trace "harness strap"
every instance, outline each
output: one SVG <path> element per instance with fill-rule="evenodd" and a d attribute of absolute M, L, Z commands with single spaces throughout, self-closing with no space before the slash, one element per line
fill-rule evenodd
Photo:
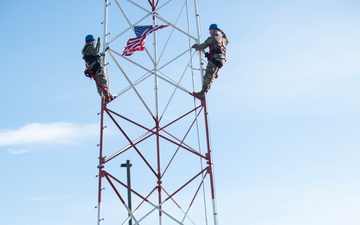
<path fill-rule="evenodd" d="M 96 83 L 98 87 L 100 87 L 103 92 L 105 95 L 109 95 L 109 93 L 107 89 L 106 89 L 101 85 L 96 77 L 96 75 L 95 77 L 89 66 L 86 62 L 85 64 L 88 74 L 90 74 L 92 78 L 93 78 Z"/>
<path fill-rule="evenodd" d="M 214 54 L 223 54 L 225 58 L 226 56 L 226 47 L 224 45 L 224 41 L 223 37 L 219 36 L 219 38 L 221 41 L 221 46 L 217 47 L 218 48 L 211 49 L 209 55 L 210 53 L 210 60 L 212 59 Z"/>
<path fill-rule="evenodd" d="M 208 60 L 212 61 L 211 62 L 215 64 L 218 68 L 222 68 L 223 64 L 219 61 L 213 58 L 212 58 Z"/>
<path fill-rule="evenodd" d="M 205 52 L 205 57 L 210 61 L 215 64 L 218 68 L 222 68 L 223 65 L 222 62 L 221 62 L 214 58 L 213 57 L 214 54 L 209 53 Z"/>

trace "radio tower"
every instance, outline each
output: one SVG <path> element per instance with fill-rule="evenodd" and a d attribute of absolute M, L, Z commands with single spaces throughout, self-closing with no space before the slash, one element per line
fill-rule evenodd
<path fill-rule="evenodd" d="M 99 144 L 97 224 L 145 225 L 150 224 L 218 225 L 211 143 L 206 99 L 201 100 L 194 97 L 191 92 L 200 90 L 202 86 L 203 62 L 203 54 L 190 49 L 192 45 L 201 42 L 199 9 L 197 0 L 112 0 L 105 0 L 104 11 L 103 63 L 111 85 L 111 92 L 117 98 L 107 104 L 102 97 L 100 117 L 100 140 Z M 149 26 L 167 26 L 146 36 L 145 50 L 135 52 L 130 56 L 123 56 L 123 49 L 128 40 L 136 37 L 134 30 L 136 26 Z"/>

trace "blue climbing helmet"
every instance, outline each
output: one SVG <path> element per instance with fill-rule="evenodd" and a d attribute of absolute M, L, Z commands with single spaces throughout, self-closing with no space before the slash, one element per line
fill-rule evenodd
<path fill-rule="evenodd" d="M 220 30 L 219 29 L 217 24 L 211 24 L 209 28 L 209 30 L 212 29 Z"/>
<path fill-rule="evenodd" d="M 85 38 L 85 42 L 91 41 L 95 41 L 95 37 L 94 39 L 93 35 L 89 34 L 91 35 L 87 35 Z"/>

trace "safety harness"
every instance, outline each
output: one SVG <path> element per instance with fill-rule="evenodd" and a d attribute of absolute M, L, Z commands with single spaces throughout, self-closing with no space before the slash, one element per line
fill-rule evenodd
<path fill-rule="evenodd" d="M 84 73 L 84 74 L 86 77 L 93 78 L 98 87 L 103 91 L 104 95 L 108 96 L 109 101 L 113 100 L 114 98 L 109 92 L 109 91 L 102 86 L 99 82 L 95 75 L 97 71 L 100 67 L 100 63 L 99 60 L 101 56 L 99 55 L 93 56 L 95 55 L 88 55 L 84 54 L 83 58 L 85 61 L 86 70 L 85 68 Z M 83 52 L 85 52 L 86 48 L 90 47 L 90 45 L 84 47 Z M 95 64 L 90 69 L 90 65 L 94 63 L 95 61 Z"/>
<path fill-rule="evenodd" d="M 87 69 L 84 71 L 84 75 L 87 77 L 92 78 L 93 76 L 89 72 L 89 70 L 93 73 L 92 74 L 95 74 L 96 72 L 100 67 L 100 65 L 99 60 L 101 56 L 99 55 L 90 55 L 84 54 L 83 58 L 85 61 L 87 65 Z M 92 45 L 85 45 L 82 52 L 85 53 L 86 49 Z M 88 67 L 93 64 L 94 63 L 95 63 L 90 70 Z"/>
<path fill-rule="evenodd" d="M 216 47 L 218 48 L 210 49 L 209 53 L 207 53 L 206 51 L 205 56 L 208 60 L 212 62 L 219 68 L 221 68 L 223 65 L 223 63 L 219 61 L 212 57 L 216 54 L 220 54 L 224 55 L 225 58 L 226 56 L 226 48 L 224 44 L 224 40 L 223 37 L 219 36 L 218 37 L 221 42 L 221 46 Z"/>

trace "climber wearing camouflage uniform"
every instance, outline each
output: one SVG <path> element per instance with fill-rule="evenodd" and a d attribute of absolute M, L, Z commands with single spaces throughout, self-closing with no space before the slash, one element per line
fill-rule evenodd
<path fill-rule="evenodd" d="M 108 88 L 108 84 L 105 75 L 103 66 L 101 64 L 101 56 L 104 56 L 104 54 L 99 54 L 100 48 L 100 38 L 98 38 L 97 42 L 95 47 L 95 39 L 92 35 L 88 35 L 84 38 L 86 43 L 82 50 L 83 59 L 85 60 L 95 78 L 98 82 L 97 87 L 98 92 L 100 96 L 104 95 L 107 98 L 108 98 L 108 94 L 107 92 Z M 99 87 L 100 84 L 103 87 Z M 108 101 L 109 99 L 105 99 Z"/>
<path fill-rule="evenodd" d="M 197 50 L 203 50 L 209 47 L 209 53 L 205 53 L 206 57 L 208 58 L 208 62 L 205 75 L 203 80 L 203 84 L 201 92 L 196 92 L 192 93 L 198 98 L 202 99 L 209 90 L 213 82 L 213 81 L 219 70 L 224 64 L 226 60 L 226 46 L 229 42 L 225 34 L 222 30 L 218 28 L 217 24 L 211 24 L 209 28 L 210 37 L 209 37 L 201 44 L 195 44 L 191 47 Z M 222 35 L 221 36 L 217 33 L 220 31 Z"/>

